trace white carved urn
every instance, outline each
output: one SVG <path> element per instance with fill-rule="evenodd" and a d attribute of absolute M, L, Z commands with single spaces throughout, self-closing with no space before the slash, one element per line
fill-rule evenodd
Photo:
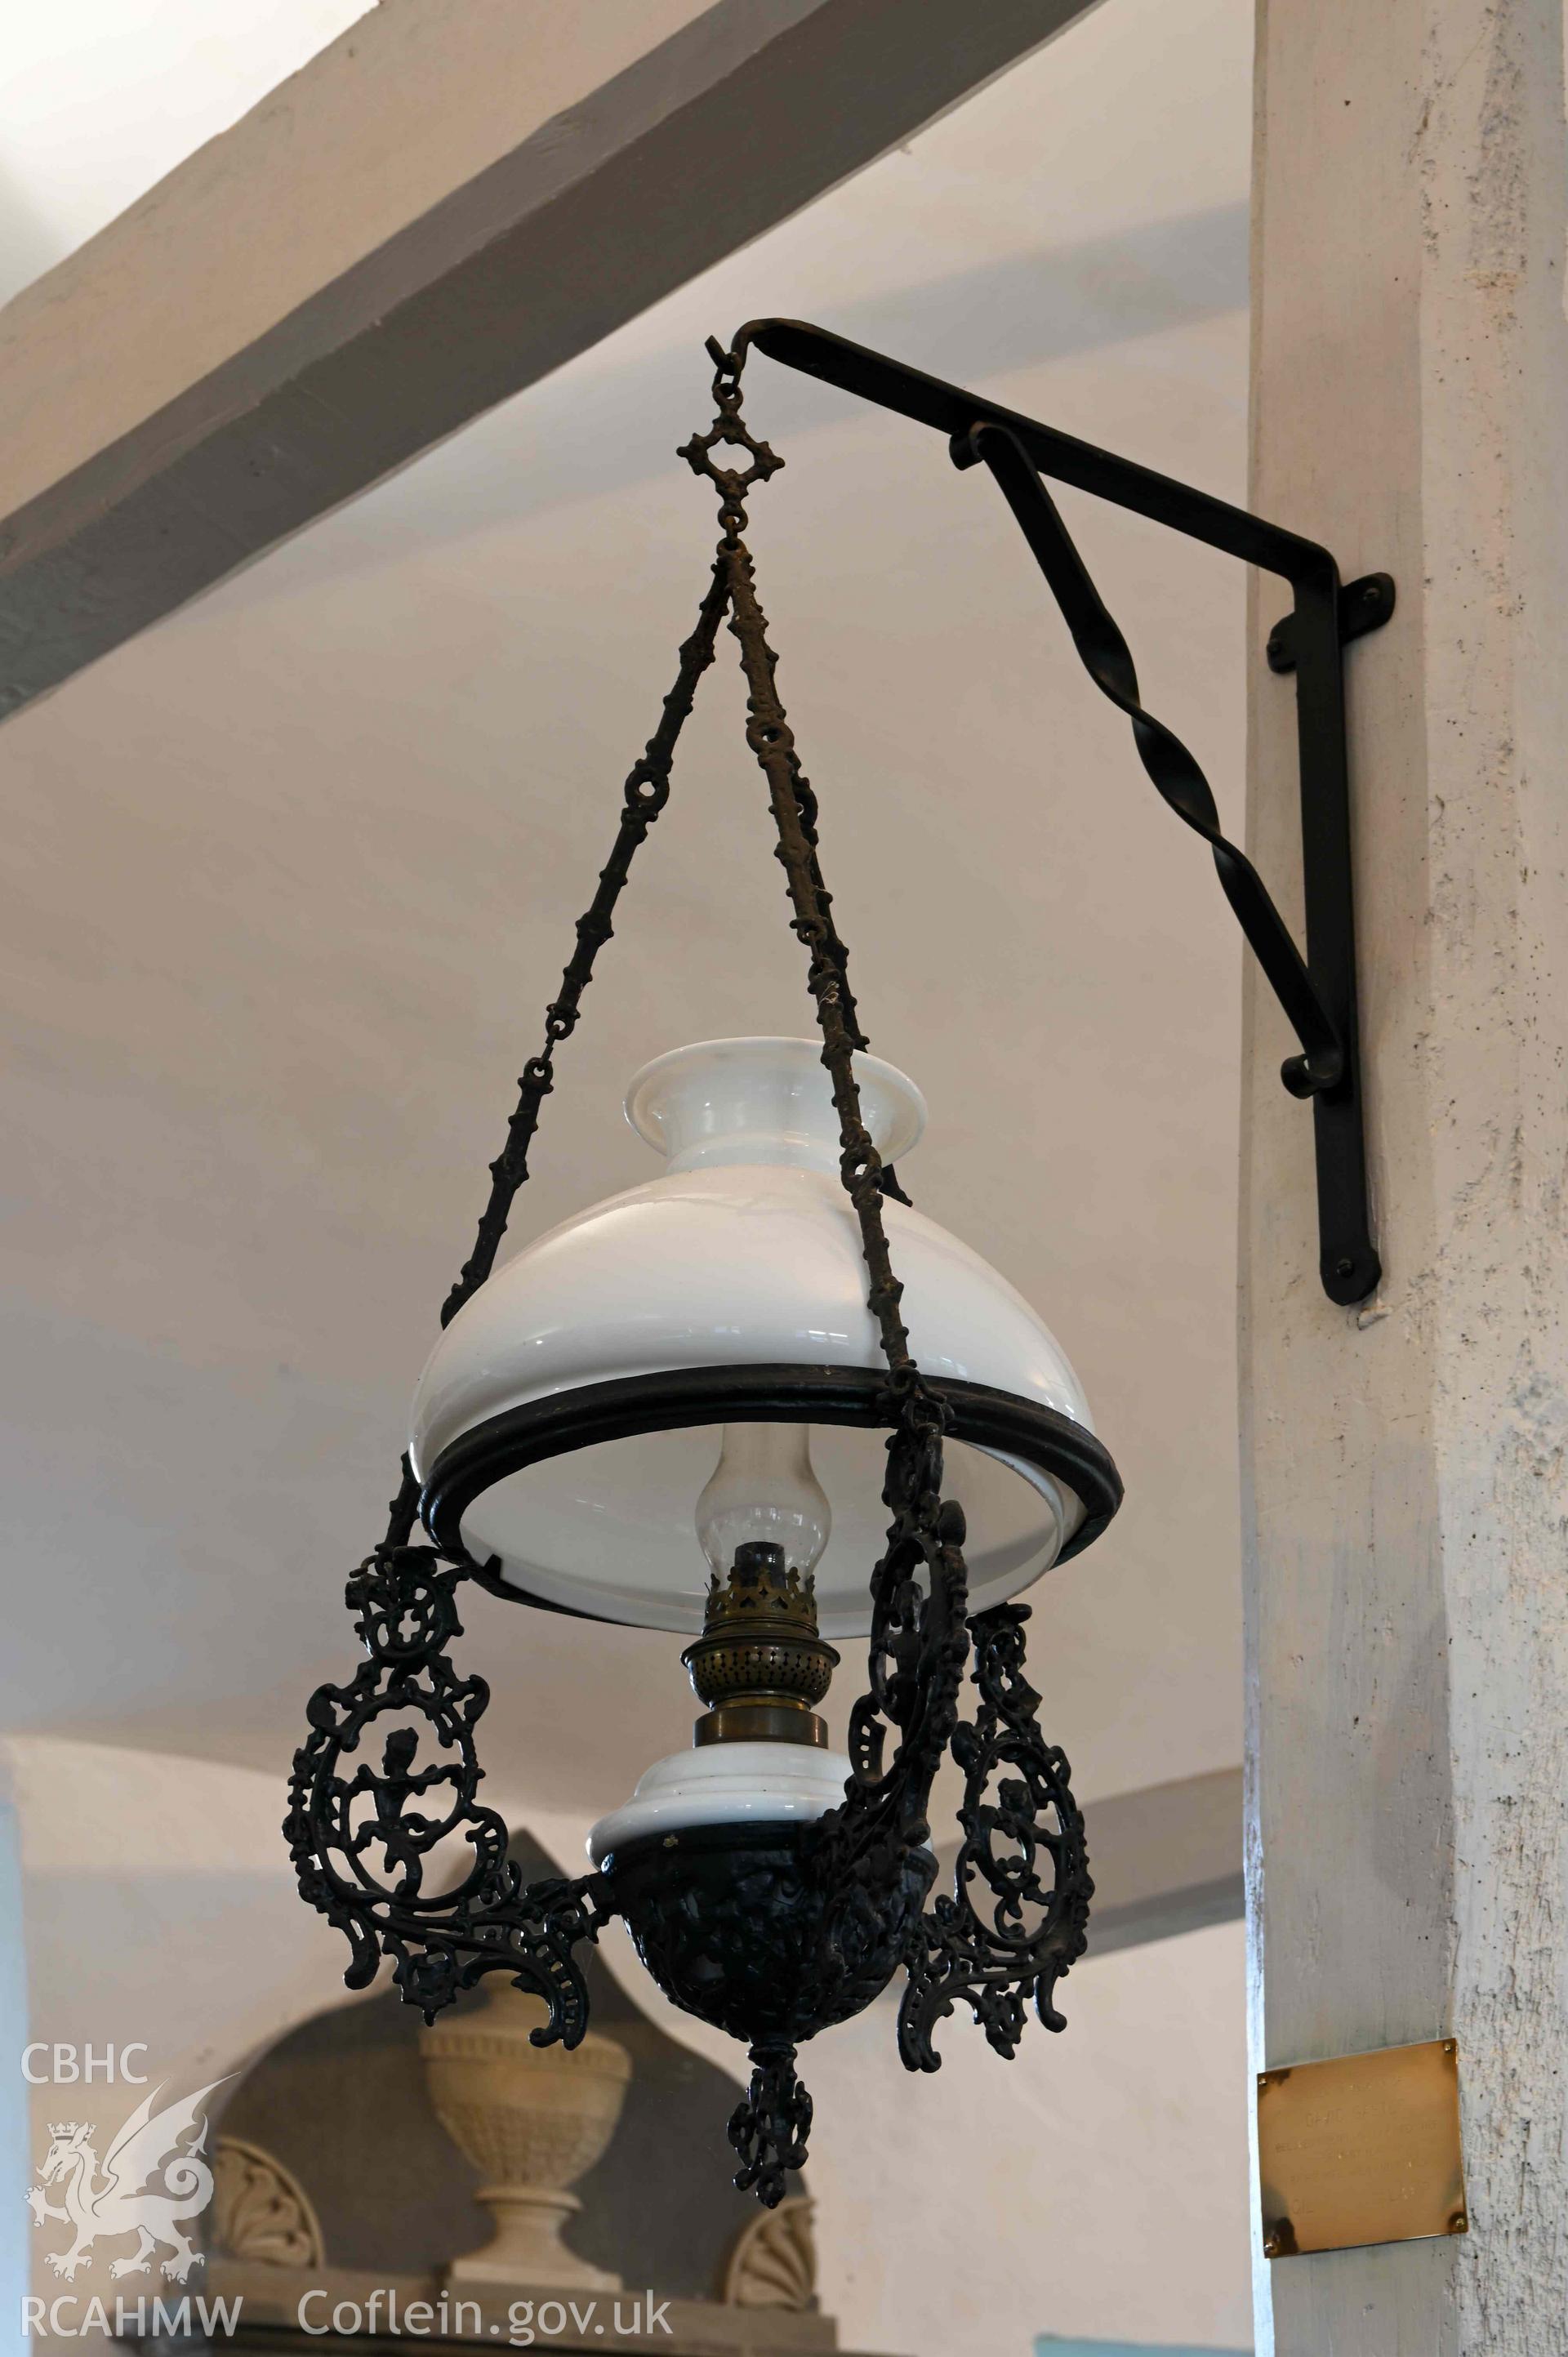
<path fill-rule="evenodd" d="M 603 2156 L 619 2117 L 631 2069 L 628 2055 L 612 2039 L 590 2031 L 575 2050 L 532 2045 L 530 2033 L 548 2018 L 543 1999 L 492 1980 L 483 2006 L 420 2033 L 422 2056 L 434 2107 L 445 2129 L 484 2178 L 475 2197 L 495 2218 L 495 2234 L 486 2245 L 455 2261 L 448 2273 L 453 2281 L 618 2289 L 621 2279 L 580 2259 L 561 2240 L 561 2227 L 582 2205 L 569 2189 Z"/>

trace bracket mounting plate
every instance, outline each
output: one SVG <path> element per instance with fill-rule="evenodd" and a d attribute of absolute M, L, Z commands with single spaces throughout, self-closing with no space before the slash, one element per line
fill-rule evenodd
<path fill-rule="evenodd" d="M 1338 594 L 1338 625 L 1342 645 L 1385 625 L 1394 613 L 1396 598 L 1395 584 L 1392 576 L 1380 572 L 1364 576 L 1340 587 Z M 1272 628 L 1265 652 L 1271 671 L 1283 676 L 1296 670 L 1294 616 L 1285 616 Z"/>

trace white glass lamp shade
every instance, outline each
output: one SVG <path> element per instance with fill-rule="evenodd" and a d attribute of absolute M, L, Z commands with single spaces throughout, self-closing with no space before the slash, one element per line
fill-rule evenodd
<path fill-rule="evenodd" d="M 816 1042 L 757 1038 L 702 1043 L 657 1059 L 632 1081 L 626 1111 L 636 1132 L 667 1157 L 661 1176 L 581 1212 L 517 1253 L 458 1313 L 434 1349 L 414 1396 L 410 1449 L 433 1531 L 534 1601 L 595 1617 L 689 1633 L 700 1631 L 709 1571 L 693 1517 L 720 1464 L 723 1429 L 747 1421 L 811 1423 L 811 1481 L 825 1493 L 832 1533 L 815 1570 L 822 1634 L 832 1640 L 866 1633 L 869 1575 L 885 1542 L 885 1372 L 855 1217 L 840 1179 L 838 1125 Z M 888 1200 L 883 1212 L 915 1359 L 955 1406 L 946 1487 L 968 1515 L 972 1610 L 1014 1595 L 1107 1519 L 1121 1493 L 1070 1364 L 1038 1315 L 980 1255 L 921 1213 Z M 921 1135 L 926 1107 L 913 1082 L 877 1058 L 855 1057 L 864 1120 L 884 1160 L 901 1161 Z"/>

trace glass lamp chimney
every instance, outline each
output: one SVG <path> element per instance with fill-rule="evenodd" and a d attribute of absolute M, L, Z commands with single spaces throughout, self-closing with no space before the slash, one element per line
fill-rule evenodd
<path fill-rule="evenodd" d="M 832 1524 L 830 1502 L 811 1466 L 808 1425 L 745 1422 L 725 1426 L 718 1463 L 696 1502 L 696 1534 L 712 1571 L 722 1584 L 727 1577 L 741 1546 L 762 1543 L 781 1549 L 784 1565 L 805 1578 L 815 1567 L 826 1546 Z"/>

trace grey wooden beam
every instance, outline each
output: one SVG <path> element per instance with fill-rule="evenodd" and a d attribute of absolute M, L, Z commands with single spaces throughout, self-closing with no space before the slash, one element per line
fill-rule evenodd
<path fill-rule="evenodd" d="M 1237 1767 L 1094 1801 L 1084 1808 L 1090 1863 L 1096 1889 L 1085 1964 L 1122 1949 L 1244 1916 L 1242 1855 L 1242 1770 Z M 939 1851 L 945 1874 L 950 1876 L 957 1845 L 945 1843 Z"/>
<path fill-rule="evenodd" d="M 1088 1804 L 1085 1813 L 1096 1893 L 1087 1961 L 1122 1949 L 1244 1916 L 1242 1773 L 1239 1767 L 1109 1797 Z"/>
<path fill-rule="evenodd" d="M 550 371 L 895 145 L 1086 11 L 1083 0 L 382 0 L 382 5 L 0 314 L 0 714 L 3 717 Z"/>

